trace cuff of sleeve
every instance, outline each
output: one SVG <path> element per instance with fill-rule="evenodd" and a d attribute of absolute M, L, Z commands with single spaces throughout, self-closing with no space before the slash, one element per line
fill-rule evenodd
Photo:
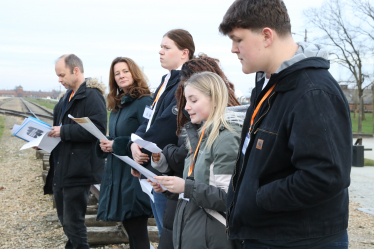
<path fill-rule="evenodd" d="M 193 194 L 195 181 L 194 180 L 186 179 L 185 182 L 185 186 L 184 197 L 187 198 L 191 198 Z"/>
<path fill-rule="evenodd" d="M 157 170 L 161 173 L 168 173 L 170 171 L 165 157 L 163 153 L 161 153 L 161 157 L 159 161 L 160 162 L 155 163 L 152 158 L 151 162 L 151 166 Z"/>
<path fill-rule="evenodd" d="M 122 156 L 126 156 L 128 155 L 127 150 L 127 146 L 130 140 L 130 137 L 126 136 L 127 137 L 118 137 L 114 139 L 113 145 L 112 147 L 113 153 Z"/>
<path fill-rule="evenodd" d="M 95 146 L 95 152 L 97 156 L 98 157 L 103 159 L 107 158 L 107 157 L 109 153 L 102 151 L 99 144 L 100 144 L 100 142 L 98 139 Z"/>
<path fill-rule="evenodd" d="M 60 129 L 60 134 L 61 140 L 65 141 L 69 141 L 71 139 L 69 129 L 70 125 L 62 125 Z"/>

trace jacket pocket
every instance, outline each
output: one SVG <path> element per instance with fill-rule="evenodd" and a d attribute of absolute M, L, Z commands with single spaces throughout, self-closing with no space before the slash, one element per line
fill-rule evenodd
<path fill-rule="evenodd" d="M 67 171 L 66 178 L 78 178 L 82 180 L 82 178 L 90 178 L 91 174 L 91 152 L 90 150 L 82 149 L 74 149 L 76 150 L 71 150 L 70 155 L 70 162 Z"/>

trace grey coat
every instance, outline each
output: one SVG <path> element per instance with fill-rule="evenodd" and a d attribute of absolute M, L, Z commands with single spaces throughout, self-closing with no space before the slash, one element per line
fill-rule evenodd
<path fill-rule="evenodd" d="M 189 143 L 193 152 L 190 150 L 185 162 L 183 177 L 186 180 L 185 185 L 184 199 L 180 198 L 178 202 L 174 220 L 173 239 L 174 249 L 187 249 L 192 248 L 196 249 L 205 248 L 223 249 L 240 248 L 240 243 L 235 242 L 227 239 L 225 224 L 226 194 L 233 170 L 239 145 L 239 135 L 241 131 L 241 126 L 234 123 L 230 124 L 234 131 L 231 131 L 222 126 L 219 135 L 214 142 L 211 148 L 205 148 L 205 146 L 209 132 L 205 132 L 194 168 L 193 179 L 187 178 L 190 165 L 190 157 L 192 159 L 199 140 L 198 126 L 188 123 L 185 127 Z"/>

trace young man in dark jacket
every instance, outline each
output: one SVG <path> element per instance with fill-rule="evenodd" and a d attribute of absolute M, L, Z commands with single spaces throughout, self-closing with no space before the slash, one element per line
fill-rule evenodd
<path fill-rule="evenodd" d="M 61 56 L 57 61 L 55 67 L 56 73 L 59 78 L 59 82 L 68 90 L 55 107 L 54 110 L 54 118 L 52 130 L 48 135 L 54 137 L 61 137 L 61 141 L 57 147 L 52 151 L 50 158 L 50 168 L 44 189 L 45 194 L 54 194 L 58 216 L 68 240 L 65 248 L 89 248 L 87 240 L 87 230 L 85 224 L 85 216 L 89 193 L 90 185 L 100 183 L 104 166 L 104 160 L 95 156 L 95 146 L 97 139 L 87 131 L 68 117 L 68 113 L 75 117 L 89 117 L 90 119 L 103 134 L 106 134 L 107 120 L 107 116 L 104 97 L 105 86 L 95 80 L 85 80 L 83 73 L 83 65 L 81 60 L 73 54 Z"/>
<path fill-rule="evenodd" d="M 242 71 L 247 74 L 256 72 L 256 87 L 252 92 L 251 103 L 244 122 L 236 167 L 233 174 L 227 196 L 227 232 L 230 239 L 244 240 L 244 248 L 326 248 L 326 246 L 340 246 L 336 248 L 348 248 L 347 226 L 348 222 L 348 187 L 350 183 L 352 140 L 350 113 L 347 101 L 338 84 L 328 71 L 329 67 L 328 52 L 320 46 L 306 43 L 295 43 L 292 38 L 290 20 L 283 0 L 236 0 L 228 10 L 219 28 L 220 32 L 232 39 L 232 52 L 237 54 L 242 66 Z"/>

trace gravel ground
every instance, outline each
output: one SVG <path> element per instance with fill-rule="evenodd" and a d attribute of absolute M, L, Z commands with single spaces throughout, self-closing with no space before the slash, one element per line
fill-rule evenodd
<path fill-rule="evenodd" d="M 21 151 L 18 150 L 25 142 L 17 138 L 11 136 L 10 130 L 14 123 L 20 124 L 23 119 L 9 116 L 5 116 L 5 129 L 3 137 L 0 141 L 0 239 L 0 249 L 17 248 L 64 248 L 66 238 L 61 227 L 57 224 L 45 221 L 47 216 L 55 216 L 56 212 L 52 207 L 52 201 L 51 196 L 44 196 L 42 191 L 43 183 L 41 176 L 41 161 L 35 159 L 35 151 L 30 149 Z M 348 232 L 349 232 L 350 248 L 355 249 L 359 249 L 374 248 L 374 216 L 357 210 L 361 207 L 359 203 L 350 201 L 350 216 Z M 352 185 L 349 190 L 353 199 L 357 191 L 362 188 L 360 184 L 360 177 L 355 177 L 364 171 L 352 168 Z M 105 248 L 128 248 L 128 245 L 115 245 L 105 246 Z M 365 185 L 366 190 L 373 190 L 374 181 L 371 181 L 371 186 Z M 369 180 L 364 184 L 370 184 Z M 358 198 L 353 200 L 360 201 Z"/>
<path fill-rule="evenodd" d="M 22 112 L 23 111 L 21 107 L 21 100 L 17 98 L 13 98 L 15 99 L 8 101 L 1 105 L 1 108 L 8 109 L 9 109 Z"/>

